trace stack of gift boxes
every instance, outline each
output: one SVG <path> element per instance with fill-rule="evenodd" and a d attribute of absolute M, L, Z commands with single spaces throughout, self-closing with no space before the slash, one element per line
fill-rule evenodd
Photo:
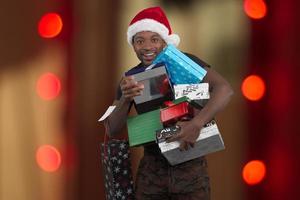
<path fill-rule="evenodd" d="M 128 118 L 127 122 L 129 142 L 130 146 L 146 145 L 156 142 L 162 153 L 171 165 L 175 165 L 204 155 L 224 149 L 224 144 L 222 138 L 215 121 L 213 120 L 205 125 L 201 130 L 198 138 L 193 148 L 186 151 L 179 151 L 179 141 L 170 142 L 166 142 L 167 139 L 180 132 L 180 126 L 175 124 L 179 121 L 187 121 L 193 118 L 197 111 L 202 108 L 209 97 L 209 87 L 207 83 L 201 83 L 206 74 L 206 70 L 200 66 L 172 45 L 168 45 L 156 58 L 151 66 L 147 70 L 133 75 L 136 81 L 144 84 L 144 90 L 142 95 L 134 98 L 135 106 L 139 114 Z"/>

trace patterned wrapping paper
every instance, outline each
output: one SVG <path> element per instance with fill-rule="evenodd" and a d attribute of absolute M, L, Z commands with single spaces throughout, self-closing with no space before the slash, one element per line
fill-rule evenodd
<path fill-rule="evenodd" d="M 180 84 L 174 85 L 175 100 L 184 96 L 185 96 L 192 100 L 199 100 L 208 99 L 210 98 L 209 89 L 209 84 L 207 83 L 201 83 L 197 84 Z"/>
<path fill-rule="evenodd" d="M 170 79 L 173 85 L 174 84 L 196 84 L 201 82 L 206 74 L 206 70 L 183 53 L 176 48 L 176 47 L 172 45 L 168 45 L 155 59 L 153 62 L 155 64 L 165 62 Z"/>
<path fill-rule="evenodd" d="M 131 167 L 129 147 L 128 141 L 122 140 L 114 140 L 116 139 L 101 144 L 101 158 L 103 170 L 104 181 L 106 194 L 105 195 L 107 200 L 131 200 L 135 199 L 134 196 L 134 187 L 132 174 Z"/>

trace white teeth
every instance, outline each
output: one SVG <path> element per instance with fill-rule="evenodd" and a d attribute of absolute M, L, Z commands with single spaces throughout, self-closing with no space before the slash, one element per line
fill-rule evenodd
<path fill-rule="evenodd" d="M 143 55 L 147 56 L 151 56 L 155 54 L 153 53 L 148 53 Z"/>

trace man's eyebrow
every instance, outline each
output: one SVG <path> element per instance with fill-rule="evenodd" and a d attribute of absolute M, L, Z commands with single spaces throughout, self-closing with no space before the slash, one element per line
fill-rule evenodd
<path fill-rule="evenodd" d="M 136 39 L 145 39 L 141 36 L 135 36 L 133 39 L 135 40 Z"/>
<path fill-rule="evenodd" d="M 158 34 L 151 36 L 151 38 L 161 38 L 162 40 L 162 37 Z"/>

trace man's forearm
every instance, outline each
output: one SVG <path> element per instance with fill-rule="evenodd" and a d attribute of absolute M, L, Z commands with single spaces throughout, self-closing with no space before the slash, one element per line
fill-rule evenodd
<path fill-rule="evenodd" d="M 193 121 L 195 121 L 199 126 L 199 128 L 202 128 L 202 126 L 212 120 L 218 112 L 224 109 L 230 100 L 233 93 L 233 91 L 229 85 L 220 85 L 213 90 L 210 95 L 210 99 L 201 111 L 194 117 Z"/>
<path fill-rule="evenodd" d="M 115 101 L 114 104 L 116 107 L 115 109 L 108 118 L 108 120 L 106 126 L 108 126 L 108 133 L 110 136 L 117 135 L 122 129 L 125 125 L 127 120 L 128 113 L 130 108 L 131 102 L 127 101 L 122 97 L 121 98 L 119 101 Z"/>

